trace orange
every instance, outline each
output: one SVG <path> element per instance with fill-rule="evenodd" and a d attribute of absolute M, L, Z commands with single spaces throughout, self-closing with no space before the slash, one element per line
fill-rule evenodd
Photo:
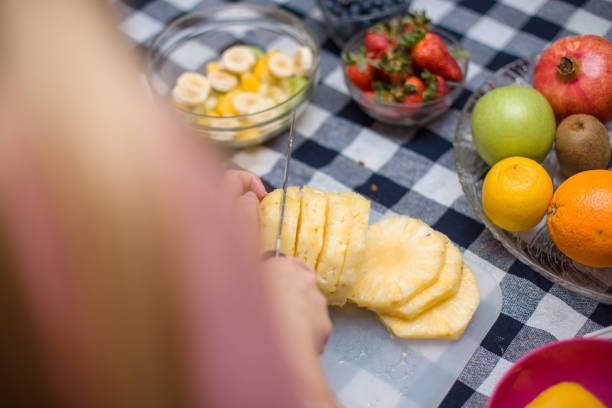
<path fill-rule="evenodd" d="M 612 171 L 606 170 L 590 170 L 575 174 L 560 185 L 554 195 L 548 211 L 547 224 L 549 233 L 553 241 L 562 252 L 570 258 L 585 265 L 596 267 L 612 267 Z"/>
<path fill-rule="evenodd" d="M 514 232 L 526 230 L 535 226 L 545 215 L 553 193 L 553 187 L 551 179 L 545 169 L 534 160 L 523 157 L 510 157 L 496 163 L 489 171 L 486 176 L 483 184 L 482 199 L 483 208 L 486 214 L 493 223 L 503 229 Z"/>

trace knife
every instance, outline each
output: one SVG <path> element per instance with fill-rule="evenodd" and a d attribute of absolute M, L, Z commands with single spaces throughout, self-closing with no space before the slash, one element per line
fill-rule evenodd
<path fill-rule="evenodd" d="M 280 254 L 281 239 L 283 222 L 284 218 L 286 197 L 290 161 L 294 136 L 293 131 L 294 130 L 295 116 L 295 109 L 292 114 L 291 124 L 290 125 L 289 136 L 285 161 L 284 175 L 282 191 L 282 196 L 280 212 L 280 221 L 278 230 L 277 235 L 275 251 L 274 257 L 278 257 Z"/>

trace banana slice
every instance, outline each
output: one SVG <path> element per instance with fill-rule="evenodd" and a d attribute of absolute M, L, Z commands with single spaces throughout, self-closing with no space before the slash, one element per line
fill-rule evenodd
<path fill-rule="evenodd" d="M 291 76 L 294 72 L 293 65 L 293 61 L 283 53 L 278 52 L 271 55 L 268 60 L 268 67 L 271 73 L 277 78 L 286 78 Z"/>
<path fill-rule="evenodd" d="M 267 98 L 271 99 L 274 105 L 279 104 L 283 102 L 288 99 L 289 95 L 288 93 L 281 88 L 277 86 L 273 86 L 269 87 Z"/>
<path fill-rule="evenodd" d="M 218 97 L 215 95 L 209 95 L 209 96 L 204 103 L 204 107 L 206 111 L 210 111 L 215 109 L 218 103 Z"/>
<path fill-rule="evenodd" d="M 232 103 L 234 108 L 238 114 L 249 114 L 264 110 L 267 106 L 262 96 L 256 93 L 252 92 L 240 92 L 232 98 Z"/>
<path fill-rule="evenodd" d="M 185 72 L 178 77 L 175 86 L 172 91 L 172 95 L 175 102 L 184 106 L 191 107 L 203 103 L 207 98 L 209 94 L 211 85 L 209 80 L 204 76 L 198 73 L 192 72 Z"/>
<path fill-rule="evenodd" d="M 206 125 L 217 129 L 210 129 L 204 130 L 209 138 L 216 141 L 229 141 L 234 139 L 237 133 L 236 131 L 229 129 L 237 128 L 241 126 L 241 122 L 237 119 L 229 118 L 207 118 L 207 122 Z"/>
<path fill-rule="evenodd" d="M 307 75 L 310 71 L 312 67 L 313 63 L 313 57 L 312 52 L 309 47 L 305 46 L 301 46 L 294 52 L 293 57 L 294 73 L 298 75 Z"/>
<path fill-rule="evenodd" d="M 252 50 L 250 47 L 237 45 L 238 46 L 233 46 L 224 51 L 221 55 L 221 60 L 223 68 L 235 73 L 242 73 L 248 71 L 256 63 L 256 57 Z"/>
<path fill-rule="evenodd" d="M 210 82 L 210 86 L 215 90 L 221 92 L 228 92 L 230 91 L 238 86 L 238 81 L 237 77 L 229 73 L 222 71 L 216 71 L 208 74 L 208 78 Z"/>

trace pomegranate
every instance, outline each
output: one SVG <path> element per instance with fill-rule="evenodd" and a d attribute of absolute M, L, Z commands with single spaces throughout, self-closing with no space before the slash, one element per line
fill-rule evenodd
<path fill-rule="evenodd" d="M 533 79 L 534 88 L 544 95 L 552 107 L 558 119 L 574 114 L 581 113 L 593 115 L 604 123 L 612 120 L 612 42 L 603 37 L 592 35 L 582 35 L 565 37 L 557 41 L 544 51 L 535 68 Z"/>

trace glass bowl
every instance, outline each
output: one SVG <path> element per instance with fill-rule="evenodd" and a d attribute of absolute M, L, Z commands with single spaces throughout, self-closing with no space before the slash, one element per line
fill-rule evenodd
<path fill-rule="evenodd" d="M 303 45 L 309 47 L 313 56 L 313 63 L 305 85 L 286 100 L 266 110 L 245 115 L 219 117 L 196 113 L 176 107 L 179 112 L 196 131 L 226 147 L 237 148 L 260 144 L 280 134 L 288 127 L 293 111 L 298 115 L 303 111 L 316 83 L 320 58 L 320 46 L 314 33 L 294 15 L 279 8 L 243 3 L 235 3 L 224 5 L 200 8 L 173 21 L 153 40 L 147 56 L 148 82 L 155 93 L 168 99 L 178 76 L 187 70 L 203 73 L 206 64 L 219 58 L 221 53 L 230 46 L 240 44 L 255 45 L 265 50 L 276 49 L 291 56 L 297 47 Z"/>
<path fill-rule="evenodd" d="M 379 22 L 387 20 L 395 16 L 405 14 L 408 12 L 411 0 L 406 1 L 391 7 L 365 15 L 361 15 L 352 17 L 348 16 L 342 16 L 336 13 L 331 9 L 327 5 L 328 0 L 317 0 L 318 5 L 325 19 L 327 31 L 329 35 L 338 47 L 342 48 L 353 35 Z M 371 3 L 376 3 L 372 0 Z"/>
<path fill-rule="evenodd" d="M 346 85 L 352 97 L 368 115 L 379 121 L 394 125 L 409 126 L 419 126 L 433 119 L 446 111 L 457 98 L 463 89 L 468 67 L 468 59 L 464 58 L 457 61 L 461 69 L 463 76 L 460 83 L 448 81 L 449 93 L 443 97 L 425 102 L 413 104 L 389 102 L 371 98 L 353 84 L 347 76 L 346 72 L 347 64 L 342 59 L 342 71 Z M 430 25 L 428 28 L 430 32 L 437 34 L 443 41 L 449 50 L 464 50 L 458 41 L 449 33 L 439 28 Z M 363 45 L 367 30 L 363 30 L 351 39 L 342 52 L 343 54 L 347 51 L 353 53 L 357 51 L 359 46 Z"/>
<path fill-rule="evenodd" d="M 596 268 L 583 265 L 565 256 L 551 240 L 544 219 L 532 229 L 518 233 L 508 232 L 496 226 L 485 214 L 482 205 L 482 185 L 489 167 L 479 156 L 473 143 L 470 127 L 471 114 L 478 99 L 495 87 L 501 87 L 516 84 L 530 86 L 535 65 L 539 59 L 537 55 L 524 60 L 518 60 L 503 67 L 491 76 L 473 93 L 464 106 L 457 124 L 454 141 L 454 152 L 456 168 L 464 193 L 473 208 L 496 239 L 500 241 L 506 249 L 521 261 L 551 281 L 600 302 L 612 304 L 612 268 Z M 551 176 L 555 190 L 564 179 L 557 162 L 554 149 L 552 149 L 541 164 Z"/>

